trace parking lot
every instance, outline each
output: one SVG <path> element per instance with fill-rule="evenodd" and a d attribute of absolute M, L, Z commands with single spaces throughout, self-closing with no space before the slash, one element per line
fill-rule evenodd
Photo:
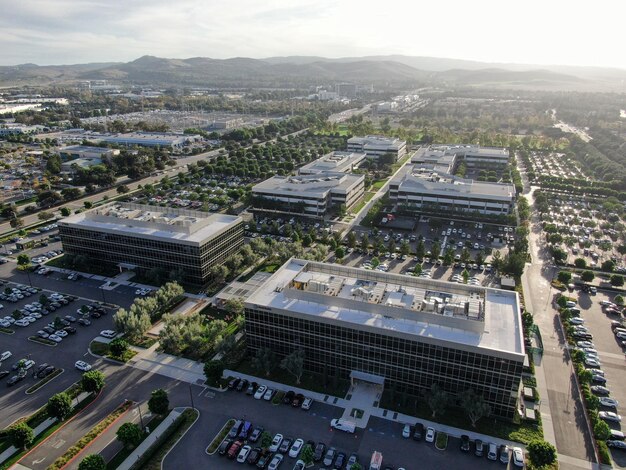
<path fill-rule="evenodd" d="M 612 411 L 622 415 L 626 402 L 626 377 L 624 373 L 626 366 L 626 360 L 621 342 L 614 334 L 611 328 L 611 321 L 620 320 L 619 316 L 607 313 L 602 307 L 600 301 L 613 300 L 615 294 L 599 291 L 597 295 L 591 295 L 578 291 L 578 306 L 581 311 L 581 316 L 585 321 L 584 325 L 588 328 L 593 337 L 592 341 L 598 353 L 599 360 L 607 381 L 605 386 L 610 390 L 610 397 L 616 399 L 621 404 L 615 409 L 601 406 L 601 411 Z M 616 449 L 612 451 L 615 466 L 619 468 L 626 468 L 626 451 Z M 607 421 L 611 429 L 625 431 L 619 423 Z"/>
<path fill-rule="evenodd" d="M 506 466 L 488 461 L 486 457 L 475 457 L 473 445 L 468 453 L 461 452 L 459 439 L 450 437 L 446 451 L 436 450 L 434 444 L 402 437 L 403 424 L 372 417 L 366 430 L 359 429 L 353 434 L 332 429 L 329 424 L 331 419 L 341 417 L 342 410 L 329 404 L 314 402 L 309 411 L 282 404 L 274 405 L 268 401 L 256 400 L 242 392 L 229 391 L 224 393 L 218 393 L 207 391 L 198 400 L 208 400 L 216 405 L 210 408 L 217 414 L 223 414 L 223 418 L 212 421 L 209 429 L 191 429 L 189 437 L 180 442 L 163 464 L 166 468 L 175 462 L 180 466 L 193 463 L 196 467 L 203 465 L 207 468 L 241 468 L 237 462 L 217 453 L 211 456 L 197 453 L 197 449 L 206 448 L 229 418 L 247 420 L 252 423 L 252 427 L 261 426 L 273 436 L 278 433 L 293 440 L 300 438 L 307 442 L 323 443 L 327 448 L 332 447 L 349 457 L 353 453 L 357 454 L 362 465 L 367 469 L 372 453 L 376 450 L 383 454 L 384 465 L 396 469 L 401 467 L 407 469 L 483 469 L 490 464 L 504 469 Z M 297 459 L 286 456 L 280 468 L 292 469 Z M 318 461 L 312 469 L 328 468 Z M 250 443 L 253 448 L 258 444 Z"/>

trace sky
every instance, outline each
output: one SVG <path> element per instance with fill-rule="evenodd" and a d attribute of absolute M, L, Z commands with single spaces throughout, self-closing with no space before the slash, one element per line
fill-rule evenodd
<path fill-rule="evenodd" d="M 436 0 L 432 2 L 412 0 L 194 0 L 0 0 L 0 65 L 35 63 L 40 65 L 130 61 L 145 55 L 173 58 L 204 57 L 220 58 L 239 57 L 261 58 L 274 56 L 309 55 L 332 57 L 399 54 L 525 64 L 602 66 L 626 68 L 626 2 L 622 0 L 527 0 L 520 2 L 501 0 Z"/>

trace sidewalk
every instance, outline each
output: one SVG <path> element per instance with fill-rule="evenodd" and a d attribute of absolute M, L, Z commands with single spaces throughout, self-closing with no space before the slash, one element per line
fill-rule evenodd
<path fill-rule="evenodd" d="M 139 351 L 127 364 L 135 368 L 154 373 L 192 384 L 203 385 L 205 381 L 204 368 L 202 363 L 172 355 L 157 352 L 158 342 L 147 349 L 133 348 Z"/>

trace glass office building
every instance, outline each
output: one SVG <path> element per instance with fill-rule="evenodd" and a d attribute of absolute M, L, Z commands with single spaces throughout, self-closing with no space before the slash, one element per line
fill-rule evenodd
<path fill-rule="evenodd" d="M 243 221 L 240 217 L 189 210 L 156 207 L 154 206 L 115 202 L 63 219 L 58 223 L 61 240 L 66 254 L 85 255 L 93 259 L 116 264 L 123 268 L 145 271 L 155 268 L 160 268 L 168 271 L 181 269 L 184 274 L 184 281 L 191 284 L 202 285 L 210 280 L 209 272 L 211 267 L 222 262 L 229 256 L 239 250 L 243 243 Z"/>
<path fill-rule="evenodd" d="M 245 325 L 249 352 L 253 354 L 260 348 L 268 347 L 282 357 L 298 349 L 305 350 L 305 369 L 331 376 L 335 374 L 347 379 L 353 371 L 384 377 L 386 386 L 413 394 L 425 393 L 434 382 L 457 397 L 470 388 L 483 395 L 491 407 L 493 416 L 511 419 L 516 411 L 525 354 L 517 293 L 475 286 L 469 286 L 347 267 L 292 259 L 283 266 L 246 300 Z"/>

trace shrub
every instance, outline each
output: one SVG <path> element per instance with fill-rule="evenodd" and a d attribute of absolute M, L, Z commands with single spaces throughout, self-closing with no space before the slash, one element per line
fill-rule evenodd
<path fill-rule="evenodd" d="M 541 467 L 550 465 L 556 461 L 557 454 L 556 453 L 556 448 L 548 442 L 536 440 L 529 443 L 527 447 L 528 456 L 532 464 L 536 467 Z"/>

